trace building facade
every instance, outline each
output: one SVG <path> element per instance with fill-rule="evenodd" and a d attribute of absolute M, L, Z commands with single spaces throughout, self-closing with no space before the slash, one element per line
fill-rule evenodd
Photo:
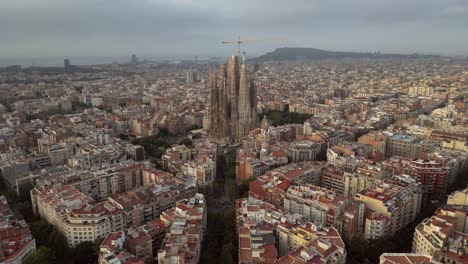
<path fill-rule="evenodd" d="M 384 226 L 386 231 L 379 234 L 385 237 L 390 237 L 414 220 L 421 210 L 422 196 L 422 191 L 420 185 L 414 182 L 406 182 L 396 179 L 388 179 L 376 184 L 371 188 L 357 196 L 357 200 L 364 202 L 369 210 L 376 213 L 367 218 L 370 220 L 381 219 L 388 218 L 388 227 Z M 378 234 L 377 230 L 372 227 L 379 227 L 384 224 L 375 225 L 375 221 L 366 221 L 365 231 L 370 234 Z M 371 235 L 375 238 L 378 238 L 377 235 Z M 381 218 L 377 215 L 381 215 L 384 217 Z"/>
<path fill-rule="evenodd" d="M 232 56 L 228 61 L 227 65 L 222 63 L 219 76 L 214 73 L 210 76 L 211 99 L 209 111 L 207 111 L 208 115 L 209 125 L 207 129 L 211 138 L 221 141 L 230 142 L 240 142 L 253 128 L 257 126 L 257 113 L 256 109 L 257 101 L 256 89 L 251 81 L 249 84 L 245 63 L 240 63 L 238 56 Z"/>

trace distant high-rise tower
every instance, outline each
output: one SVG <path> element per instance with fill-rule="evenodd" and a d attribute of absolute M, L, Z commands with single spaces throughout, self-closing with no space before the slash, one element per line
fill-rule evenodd
<path fill-rule="evenodd" d="M 186 84 L 191 84 L 197 82 L 198 82 L 198 76 L 197 71 L 193 70 L 191 70 L 186 72 Z"/>
<path fill-rule="evenodd" d="M 131 57 L 131 63 L 134 64 L 138 64 L 138 59 L 136 55 L 137 54 L 132 54 Z"/>
<path fill-rule="evenodd" d="M 71 59 L 64 59 L 64 68 L 67 69 L 71 67 L 70 60 Z"/>
<path fill-rule="evenodd" d="M 220 70 L 220 74 L 212 73 L 210 77 L 211 99 L 210 106 L 207 112 L 208 125 L 207 129 L 211 138 L 218 140 L 225 140 L 231 142 L 240 142 L 251 130 L 257 126 L 257 115 L 256 110 L 257 98 L 256 89 L 252 82 L 249 82 L 244 62 L 240 64 L 237 56 L 233 56 L 229 59 L 227 64 L 222 64 Z"/>

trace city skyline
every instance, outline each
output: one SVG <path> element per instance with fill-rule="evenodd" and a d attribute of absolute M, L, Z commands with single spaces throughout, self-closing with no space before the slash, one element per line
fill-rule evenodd
<path fill-rule="evenodd" d="M 1 19 L 0 30 L 4 37 L 0 49 L 1 59 L 41 56 L 45 57 L 56 56 L 66 57 L 93 56 L 122 56 L 133 53 L 151 56 L 193 56 L 217 56 L 232 52 L 235 47 L 225 47 L 219 42 L 233 40 L 238 34 L 246 38 L 278 38 L 278 41 L 249 44 L 247 49 L 250 54 L 259 55 L 278 47 L 307 47 L 340 51 L 403 53 L 425 53 L 445 55 L 468 55 L 468 30 L 465 26 L 468 22 L 468 3 L 461 1 L 394 1 L 334 1 L 330 2 L 297 0 L 285 7 L 270 1 L 235 2 L 175 0 L 169 1 L 148 0 L 130 1 L 95 1 L 22 0 L 4 3 L 0 15 Z"/>

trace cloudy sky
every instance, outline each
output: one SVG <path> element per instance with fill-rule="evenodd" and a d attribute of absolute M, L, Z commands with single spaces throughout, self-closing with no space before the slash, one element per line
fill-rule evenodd
<path fill-rule="evenodd" d="M 0 0 L 0 57 L 51 56 L 124 56 L 130 54 L 164 56 L 220 55 L 233 52 L 234 46 L 221 46 L 220 41 L 234 39 L 238 34 L 247 39 L 270 39 L 265 42 L 250 43 L 244 47 L 248 54 L 259 54 L 277 47 L 294 46 L 346 51 L 374 51 L 408 53 L 417 52 L 453 55 L 468 55 L 468 0 L 238 0 Z"/>

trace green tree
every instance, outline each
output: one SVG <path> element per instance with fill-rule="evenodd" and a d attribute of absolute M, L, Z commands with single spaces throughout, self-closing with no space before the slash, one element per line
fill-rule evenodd
<path fill-rule="evenodd" d="M 40 248 L 34 251 L 25 259 L 23 263 L 26 264 L 58 264 L 58 261 L 53 252 L 51 249 L 44 246 L 41 246 Z"/>
<path fill-rule="evenodd" d="M 228 183 L 228 189 L 229 195 L 232 200 L 236 199 L 238 194 L 238 190 L 236 182 L 231 178 L 229 178 L 227 179 Z"/>
<path fill-rule="evenodd" d="M 361 257 L 366 255 L 368 251 L 369 247 L 369 244 L 367 240 L 361 235 L 360 236 L 354 237 L 348 244 L 348 249 L 351 254 L 352 252 L 352 255 L 358 258 L 362 258 Z"/>
<path fill-rule="evenodd" d="M 231 254 L 232 263 L 237 263 L 238 254 L 237 256 L 237 243 L 236 229 L 235 216 L 236 214 L 234 209 L 231 208 L 226 210 L 224 214 L 224 226 L 223 243 L 222 260 L 226 260 L 228 263 L 231 263 L 229 260 L 227 260 L 228 252 L 232 253 Z"/>
<path fill-rule="evenodd" d="M 222 248 L 221 259 L 222 262 L 220 263 L 229 264 L 234 264 L 235 262 L 233 258 L 233 246 L 231 241 L 230 243 L 226 244 L 224 244 Z"/>
<path fill-rule="evenodd" d="M 224 218 L 222 214 L 208 211 L 207 220 L 207 231 L 206 231 L 200 263 L 221 263 L 220 258 L 222 251 L 224 233 L 225 227 L 225 223 Z"/>
<path fill-rule="evenodd" d="M 294 123 L 299 123 L 299 124 L 303 123 L 308 119 L 312 117 L 311 115 L 292 112 L 286 111 L 281 112 L 279 111 L 272 111 L 267 114 L 267 118 L 270 120 L 272 125 L 275 126 Z M 263 118 L 263 114 L 259 114 L 259 119 Z"/>
<path fill-rule="evenodd" d="M 75 264 L 76 263 L 81 263 L 86 264 L 91 263 L 95 263 L 98 258 L 98 251 L 95 243 L 86 241 L 87 242 L 82 242 L 77 245 L 73 248 L 72 247 L 71 257 Z"/>
<path fill-rule="evenodd" d="M 198 187 L 198 192 L 204 195 L 204 197 L 208 197 L 210 195 L 211 191 L 210 187 L 208 186 L 202 186 Z"/>
<path fill-rule="evenodd" d="M 29 224 L 31 231 L 32 234 L 36 241 L 39 246 L 46 245 L 47 245 L 49 236 L 51 233 L 53 229 L 53 227 L 43 220 L 39 220 Z"/>
<path fill-rule="evenodd" d="M 248 196 L 249 188 L 250 183 L 256 179 L 253 178 L 249 178 L 249 179 L 242 181 L 238 188 L 240 198 L 244 198 Z"/>
<path fill-rule="evenodd" d="M 65 236 L 61 233 L 55 228 L 53 228 L 52 232 L 49 234 L 48 241 L 47 245 L 53 250 L 55 254 L 58 258 L 62 259 L 66 258 L 69 252 L 68 242 Z"/>
<path fill-rule="evenodd" d="M 41 219 L 41 220 L 36 221 L 29 224 L 32 234 L 35 239 L 38 246 L 46 246 L 60 259 L 66 258 L 69 253 L 68 241 L 64 235 L 53 226 Z"/>
<path fill-rule="evenodd" d="M 163 127 L 162 126 L 159 130 L 159 136 L 163 137 L 168 136 L 169 136 L 170 133 L 169 132 L 167 128 Z"/>
<path fill-rule="evenodd" d="M 218 196 L 222 194 L 224 191 L 223 192 L 224 186 L 224 185 L 222 181 L 223 180 L 215 180 L 212 184 L 212 188 L 214 195 Z"/>
<path fill-rule="evenodd" d="M 98 254 L 99 254 L 100 247 L 102 243 L 104 240 L 104 238 L 97 238 L 94 243 L 94 249 L 97 255 Z"/>
<path fill-rule="evenodd" d="M 37 218 L 34 214 L 32 209 L 32 205 L 30 201 L 25 201 L 18 204 L 18 210 L 27 222 L 30 222 L 36 220 Z"/>
<path fill-rule="evenodd" d="M 191 139 L 189 138 L 185 138 L 180 141 L 179 142 L 180 145 L 184 145 L 190 148 L 192 148 L 194 145 Z"/>

